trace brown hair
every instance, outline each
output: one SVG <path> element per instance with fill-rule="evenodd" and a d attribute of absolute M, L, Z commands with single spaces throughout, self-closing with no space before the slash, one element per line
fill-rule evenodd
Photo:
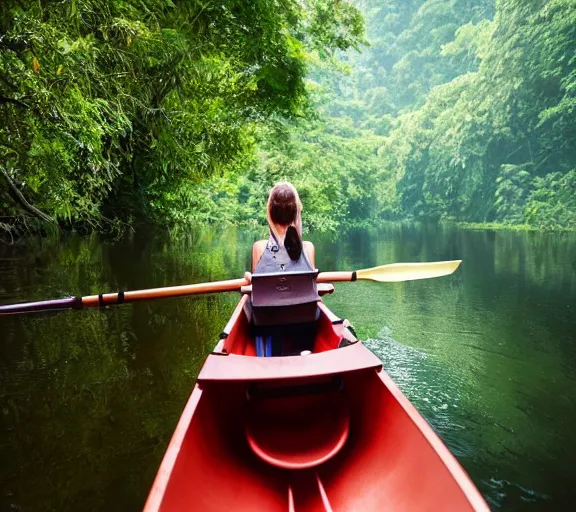
<path fill-rule="evenodd" d="M 298 260 L 302 252 L 302 242 L 300 233 L 301 229 L 301 221 L 300 219 L 302 207 L 298 193 L 293 185 L 287 182 L 278 182 L 272 189 L 269 196 L 267 208 L 268 212 L 268 218 L 271 229 L 275 236 L 279 238 L 273 225 L 288 226 L 284 239 L 283 244 L 292 260 Z M 279 239 L 278 244 L 283 242 Z"/>

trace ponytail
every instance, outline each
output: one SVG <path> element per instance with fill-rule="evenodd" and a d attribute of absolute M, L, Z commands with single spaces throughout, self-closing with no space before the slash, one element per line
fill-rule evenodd
<path fill-rule="evenodd" d="M 293 185 L 287 182 L 278 182 L 270 192 L 267 205 L 267 216 L 270 229 L 278 244 L 283 245 L 292 261 L 298 261 L 302 255 L 303 245 L 301 235 L 302 226 L 301 215 L 302 206 L 297 192 Z M 279 235 L 277 226 L 287 227 L 283 239 Z"/>
<path fill-rule="evenodd" d="M 284 240 L 284 245 L 291 260 L 296 261 L 301 257 L 303 247 L 301 238 L 296 228 L 292 224 L 287 228 Z"/>

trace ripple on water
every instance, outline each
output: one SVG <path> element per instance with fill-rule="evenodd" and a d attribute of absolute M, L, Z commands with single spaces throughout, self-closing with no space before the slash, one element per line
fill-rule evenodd
<path fill-rule="evenodd" d="M 450 367 L 443 366 L 426 352 L 401 344 L 391 337 L 389 329 L 383 329 L 376 338 L 369 339 L 364 342 L 383 362 L 384 368 L 400 389 L 413 404 L 448 446 L 453 454 L 463 463 L 467 460 L 489 458 L 490 454 L 477 452 L 471 432 L 481 420 L 471 411 L 467 410 L 470 402 L 465 380 L 457 373 L 451 371 Z M 492 508 L 507 508 L 507 503 L 520 501 L 525 502 L 533 502 L 551 499 L 547 495 L 528 488 L 519 484 L 493 478 L 488 481 L 476 482 Z"/>
<path fill-rule="evenodd" d="M 536 503 L 540 501 L 547 501 L 551 499 L 547 494 L 538 492 L 532 489 L 527 488 L 521 485 L 502 479 L 493 478 L 483 482 L 485 487 L 492 491 L 486 496 L 490 506 L 494 508 L 503 509 L 508 509 L 510 505 L 517 504 L 518 502 L 531 503 Z"/>
<path fill-rule="evenodd" d="M 369 339 L 364 343 L 384 362 L 384 368 L 400 389 L 438 433 L 446 440 L 448 438 L 452 451 L 459 456 L 470 455 L 472 450 L 461 442 L 458 432 L 466 428 L 456 412 L 460 407 L 463 384 L 456 375 L 447 374 L 446 370 L 424 352 L 397 342 L 389 334 L 388 330 L 383 330 L 376 339 Z"/>

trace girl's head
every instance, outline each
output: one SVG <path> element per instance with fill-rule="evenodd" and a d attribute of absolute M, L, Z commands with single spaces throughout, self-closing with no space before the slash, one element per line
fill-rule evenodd
<path fill-rule="evenodd" d="M 269 195 L 267 207 L 267 215 L 269 224 L 272 231 L 279 243 L 283 243 L 291 259 L 295 260 L 299 259 L 302 251 L 301 230 L 301 218 L 302 206 L 298 193 L 293 185 L 287 182 L 278 182 L 272 189 Z M 278 232 L 277 225 L 287 229 L 283 241 Z"/>
<path fill-rule="evenodd" d="M 276 224 L 285 227 L 292 225 L 296 226 L 300 224 L 300 219 L 302 207 L 298 193 L 293 185 L 287 182 L 278 182 L 271 190 L 269 195 L 267 207 L 268 213 L 268 219 L 270 223 Z"/>

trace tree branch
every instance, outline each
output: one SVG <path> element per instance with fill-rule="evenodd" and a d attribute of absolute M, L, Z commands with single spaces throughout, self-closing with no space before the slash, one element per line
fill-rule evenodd
<path fill-rule="evenodd" d="M 14 243 L 14 237 L 12 231 L 13 231 L 12 226 L 3 222 L 0 222 L 0 229 L 5 230 L 3 231 L 9 235 L 11 240 L 10 245 L 13 245 Z"/>
<path fill-rule="evenodd" d="M 12 197 L 24 210 L 38 218 L 42 219 L 46 222 L 55 224 L 56 222 L 53 218 L 38 209 L 29 203 L 20 191 L 16 186 L 3 167 L 0 166 L 0 171 L 4 177 L 8 186 L 10 193 Z"/>
<path fill-rule="evenodd" d="M 16 85 L 11 82 L 4 76 L 0 74 L 0 80 L 13 91 L 18 91 L 19 89 Z"/>
<path fill-rule="evenodd" d="M 29 109 L 30 107 L 26 104 L 17 99 L 9 98 L 2 96 L 0 96 L 0 104 L 6 103 L 10 103 L 21 107 Z"/>

